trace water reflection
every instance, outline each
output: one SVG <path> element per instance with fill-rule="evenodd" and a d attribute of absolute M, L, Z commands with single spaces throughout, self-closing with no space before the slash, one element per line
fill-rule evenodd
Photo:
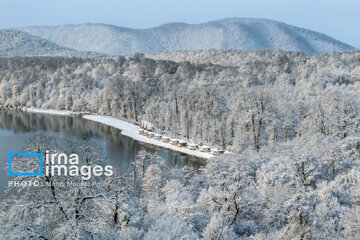
<path fill-rule="evenodd" d="M 22 149 L 25 145 L 25 140 L 30 137 L 40 134 L 45 135 L 49 135 L 68 138 L 79 143 L 84 140 L 94 142 L 103 152 L 104 160 L 113 166 L 120 173 L 126 171 L 137 154 L 140 150 L 145 149 L 161 156 L 168 165 L 174 167 L 187 165 L 197 169 L 205 164 L 202 160 L 191 156 L 183 155 L 179 153 L 165 149 L 156 147 L 138 142 L 126 136 L 121 135 L 121 130 L 78 117 L 61 116 L 21 112 L 0 110 L 0 159 L 1 167 L 0 184 L 1 200 L 3 193 L 5 183 L 6 185 L 7 171 L 7 154 L 12 151 Z"/>

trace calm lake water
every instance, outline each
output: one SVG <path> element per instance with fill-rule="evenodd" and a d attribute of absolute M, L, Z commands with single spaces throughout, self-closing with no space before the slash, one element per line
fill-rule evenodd
<path fill-rule="evenodd" d="M 0 184 L 0 201 L 4 196 L 4 192 L 9 178 L 7 170 L 8 153 L 17 150 L 21 151 L 26 145 L 27 139 L 40 135 L 52 136 L 69 139 L 76 142 L 82 143 L 84 140 L 98 145 L 102 152 L 104 161 L 114 167 L 118 173 L 125 173 L 139 151 L 145 149 L 150 152 L 158 154 L 169 166 L 176 167 L 187 165 L 197 169 L 206 164 L 203 160 L 190 156 L 180 154 L 180 153 L 144 144 L 122 135 L 118 129 L 77 117 L 50 115 L 34 113 L 19 112 L 0 110 Z"/>

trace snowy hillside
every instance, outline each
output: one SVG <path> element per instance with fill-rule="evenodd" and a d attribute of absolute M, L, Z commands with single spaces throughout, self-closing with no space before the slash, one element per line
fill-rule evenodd
<path fill-rule="evenodd" d="M 98 53 L 78 52 L 69 48 L 62 47 L 48 40 L 32 35 L 28 33 L 14 30 L 0 30 L 0 56 L 6 57 L 17 56 L 66 56 L 70 57 L 74 56 L 81 57 L 91 57 L 98 56 Z"/>
<path fill-rule="evenodd" d="M 136 122 L 146 120 L 167 132 L 167 136 L 221 148 L 233 152 L 209 159 L 199 175 L 188 167 L 179 168 L 176 164 L 187 160 L 180 158 L 168 163 L 152 149 L 140 151 L 129 167 L 114 177 L 97 176 L 96 181 L 106 184 L 82 184 L 93 181 L 55 174 L 48 178 L 51 183 L 64 182 L 66 188 L 58 184 L 51 190 L 45 177 L 34 178 L 45 187 L 31 187 L 11 188 L 0 203 L 0 239 L 52 239 L 115 239 L 177 239 L 278 240 L 359 239 L 360 233 L 360 83 L 360 51 L 311 55 L 282 51 L 210 51 L 181 53 L 180 58 L 191 60 L 187 62 L 148 59 L 142 54 L 126 57 L 96 59 L 32 57 L 0 58 L 0 105 L 10 108 L 24 107 L 33 112 L 49 108 L 54 113 L 91 112 L 84 118 L 122 129 L 121 134 L 153 145 L 155 140 L 137 134 L 138 127 L 123 121 Z M 71 138 L 60 138 L 56 135 L 44 136 L 41 131 L 28 140 L 25 149 L 31 152 L 65 148 L 81 154 L 78 165 L 89 167 L 80 173 L 92 174 L 97 164 L 108 164 L 108 159 L 102 157 L 102 148 L 108 148 L 93 140 L 85 141 L 82 134 Z M 0 111 L 0 128 L 15 122 L 16 126 L 24 126 L 33 119 L 14 112 L 12 121 L 7 111 Z M 46 123 L 65 133 L 67 122 L 78 122 L 68 118 L 63 125 L 54 119 Z M 112 139 L 119 139 L 118 131 L 96 124 L 101 131 L 106 131 Z M 222 65 L 208 63 L 214 54 L 224 57 L 213 59 Z M 157 146 L 170 147 L 167 143 L 156 142 Z M 20 176 L 12 181 L 25 181 Z M 124 139 L 118 145 L 128 145 Z M 117 159 L 127 158 L 127 153 Z M 67 187 L 67 182 L 77 183 Z M 165 53 L 158 57 L 168 57 Z"/>
<path fill-rule="evenodd" d="M 138 52 L 151 53 L 155 53 L 178 50 L 235 49 L 247 50 L 268 49 L 280 49 L 290 51 L 300 51 L 308 54 L 338 51 L 346 51 L 353 50 L 353 47 L 336 40 L 326 35 L 305 29 L 300 28 L 276 21 L 265 19 L 231 18 L 199 24 L 172 23 L 149 29 L 133 29 L 100 24 L 65 25 L 53 27 L 29 27 L 20 29 L 54 42 L 61 46 L 83 51 L 95 51 L 113 55 L 132 54 Z"/>

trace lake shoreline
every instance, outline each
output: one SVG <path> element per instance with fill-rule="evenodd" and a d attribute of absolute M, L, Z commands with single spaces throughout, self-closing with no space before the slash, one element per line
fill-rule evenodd
<path fill-rule="evenodd" d="M 137 141 L 172 150 L 178 152 L 204 159 L 208 159 L 215 156 L 213 154 L 189 149 L 176 146 L 143 136 L 138 133 L 139 126 L 129 122 L 112 117 L 108 116 L 85 113 L 82 113 L 65 110 L 44 109 L 36 108 L 22 108 L 21 110 L 25 112 L 46 114 L 68 116 L 80 116 L 85 119 L 96 122 L 119 129 L 123 135 L 127 136 Z"/>

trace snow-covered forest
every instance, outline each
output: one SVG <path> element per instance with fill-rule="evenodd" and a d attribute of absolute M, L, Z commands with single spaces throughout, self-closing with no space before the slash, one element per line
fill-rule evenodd
<path fill-rule="evenodd" d="M 140 54 L 125 58 L 86 59 L 53 57 L 9 58 L 0 58 L 0 104 L 10 106 L 29 106 L 80 111 L 88 111 L 136 121 L 143 119 L 153 122 L 157 126 L 176 135 L 236 152 L 252 147 L 258 149 L 269 144 L 282 142 L 319 133 L 325 136 L 335 136 L 341 139 L 359 133 L 359 112 L 360 52 L 344 53 L 336 53 L 329 55 L 306 55 L 298 53 L 265 51 L 245 52 L 232 51 L 222 53 L 223 58 L 214 58 L 211 50 L 204 53 L 189 54 L 185 62 L 149 59 Z M 210 62 L 214 59 L 214 63 L 204 63 L 206 58 Z"/>
<path fill-rule="evenodd" d="M 59 181 L 75 181 L 70 177 L 58 176 L 23 178 L 22 180 L 40 181 L 44 187 L 24 188 L 21 192 L 7 197 L 0 205 L 0 235 L 5 239 L 132 239 L 308 239 L 358 239 L 360 222 L 359 191 L 359 143 L 360 137 L 347 137 L 342 140 L 335 137 L 324 137 L 320 133 L 307 138 L 291 140 L 286 143 L 264 147 L 257 151 L 249 149 L 237 155 L 229 154 L 210 159 L 204 172 L 200 174 L 187 167 L 180 169 L 167 167 L 159 158 L 144 151 L 140 153 L 130 169 L 128 175 L 98 179 L 106 183 L 105 186 L 92 185 L 81 187 L 79 183 L 86 184 L 86 180 L 78 180 L 79 186 L 65 187 L 54 184 Z M 27 151 L 39 151 L 62 149 L 67 146 L 74 151 L 86 156 L 88 165 L 101 164 L 101 151 L 95 146 L 70 142 L 65 139 L 39 136 L 29 140 Z"/>
<path fill-rule="evenodd" d="M 232 51 L 209 51 L 200 52 L 182 52 L 177 56 L 165 53 L 148 58 L 141 54 L 128 57 L 89 59 L 52 57 L 0 58 L 0 105 L 63 109 L 104 114 L 134 121 L 145 119 L 176 135 L 236 152 L 209 159 L 203 173 L 199 174 L 190 169 L 169 169 L 155 156 L 142 151 L 129 171 L 129 176 L 122 176 L 118 179 L 103 179 L 110 182 L 106 188 L 72 189 L 71 192 L 60 188 L 43 188 L 35 197 L 7 199 L 16 202 L 2 203 L 0 234 L 10 239 L 15 233 L 35 239 L 299 239 L 357 239 L 360 235 L 360 136 L 360 52 L 339 53 L 315 55 L 277 51 L 256 51 L 252 52 Z M 44 149 L 43 143 L 64 146 L 55 139 L 39 139 L 29 144 L 29 149 Z M 92 147 L 84 147 L 93 161 L 99 160 Z M 47 203 L 45 196 L 53 196 Z M 144 169 L 145 162 L 151 165 Z"/>

